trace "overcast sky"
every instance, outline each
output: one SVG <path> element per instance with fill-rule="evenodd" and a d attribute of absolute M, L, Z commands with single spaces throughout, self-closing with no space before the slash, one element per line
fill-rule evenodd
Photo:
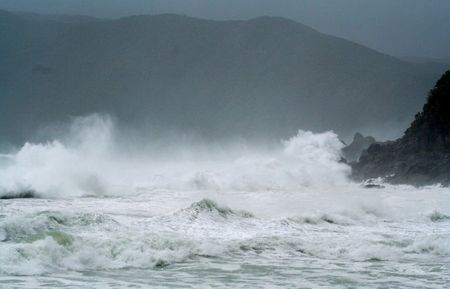
<path fill-rule="evenodd" d="M 436 58 L 450 58 L 450 0 L 0 0 L 0 9 L 48 13 L 81 14 L 102 17 L 117 17 L 136 14 L 176 13 L 205 18 L 218 19 L 245 19 L 265 15 L 281 16 L 293 19 L 313 27 L 322 32 L 338 36 L 358 42 L 375 49 L 396 56 L 414 56 Z"/>

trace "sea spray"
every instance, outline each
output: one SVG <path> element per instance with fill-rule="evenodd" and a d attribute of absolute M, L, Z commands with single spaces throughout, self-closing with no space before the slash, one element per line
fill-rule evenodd
<path fill-rule="evenodd" d="M 283 141 L 276 147 L 269 150 L 264 150 L 255 145 L 251 150 L 240 151 L 235 147 L 211 147 L 205 152 L 203 144 L 177 147 L 172 144 L 171 150 L 154 149 L 151 138 L 140 152 L 129 155 L 123 146 L 124 140 L 120 139 L 120 133 L 116 131 L 113 121 L 107 115 L 94 115 L 75 119 L 61 136 L 44 143 L 27 143 L 15 153 L 7 155 L 7 161 L 0 168 L 0 194 L 4 196 L 24 195 L 24 192 L 34 192 L 34 196 L 47 197 L 60 197 L 129 195 L 136 193 L 138 187 L 187 191 L 263 191 L 274 190 L 285 191 L 298 190 L 308 187 L 330 187 L 348 184 L 347 176 L 351 172 L 347 165 L 340 163 L 342 144 L 333 132 L 317 134 L 301 131 L 294 137 Z"/>
<path fill-rule="evenodd" d="M 340 161 L 342 144 L 334 132 L 316 133 L 304 131 L 271 147 L 230 144 L 215 145 L 198 142 L 183 143 L 175 138 L 156 140 L 149 137 L 147 141 L 132 148 L 107 115 L 94 115 L 83 118 L 76 118 L 63 132 L 43 143 L 28 143 L 0 158 L 0 196 L 7 199 L 0 200 L 0 284 L 13 284 L 9 288 L 60 288 L 61 284 L 73 288 L 83 288 L 120 286 L 141 288 L 192 287 L 191 280 L 201 280 L 205 287 L 257 288 L 298 287 L 300 283 L 306 287 L 378 288 L 385 287 L 383 280 L 390 280 L 407 288 L 446 288 L 450 275 L 449 227 L 450 197 L 448 188 L 433 186 L 418 188 L 385 184 L 374 190 L 348 180 L 350 168 Z M 168 147 L 154 145 L 168 140 Z M 24 196 L 27 191 L 31 198 L 11 199 Z"/>

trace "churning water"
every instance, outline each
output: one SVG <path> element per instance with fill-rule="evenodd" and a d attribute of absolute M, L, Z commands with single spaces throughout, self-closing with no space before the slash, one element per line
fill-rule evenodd
<path fill-rule="evenodd" d="M 137 153 L 118 149 L 115 145 L 116 136 L 110 120 L 99 115 L 76 120 L 59 140 L 38 144 L 26 144 L 14 153 L 0 155 L 0 195 L 6 199 L 0 201 L 0 288 L 303 288 L 450 288 L 450 189 L 437 186 L 420 188 L 386 185 L 370 189 L 347 180 L 351 169 L 339 161 L 342 144 L 333 132 L 318 134 L 302 131 L 296 136 L 280 143 L 279 147 L 263 148 L 234 145 L 211 148 L 207 146 L 176 144 L 169 148 L 156 148 L 150 145 Z M 15 196 L 30 198 L 9 199 Z"/>

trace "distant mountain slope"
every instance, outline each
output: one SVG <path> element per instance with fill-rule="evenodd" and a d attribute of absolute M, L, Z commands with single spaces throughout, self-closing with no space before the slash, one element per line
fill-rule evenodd
<path fill-rule="evenodd" d="M 424 93 L 442 71 L 435 71 L 402 61 L 348 41 L 322 34 L 297 22 L 275 17 L 263 17 L 246 21 L 210 21 L 175 15 L 137 16 L 115 20 L 83 21 L 62 21 L 55 25 L 55 19 L 48 20 L 17 16 L 7 12 L 0 12 L 0 134 L 3 139 L 19 139 L 43 123 L 64 119 L 68 115 L 76 115 L 99 111 L 115 113 L 124 122 L 163 129 L 171 128 L 192 130 L 211 136 L 237 134 L 276 137 L 290 136 L 299 128 L 317 130 L 333 129 L 342 134 L 350 134 L 365 127 L 375 127 L 382 123 L 394 123 L 408 121 L 424 101 Z"/>
<path fill-rule="evenodd" d="M 20 13 L 16 13 L 16 15 L 29 20 L 53 21 L 57 22 L 78 23 L 83 23 L 97 21 L 100 19 L 94 17 L 82 15 L 78 15 L 56 14 L 41 14 L 29 12 L 22 12 Z"/>
<path fill-rule="evenodd" d="M 402 59 L 409 62 L 418 63 L 426 63 L 445 64 L 450 64 L 450 58 L 435 58 L 417 57 L 412 56 L 408 57 L 404 57 L 400 58 Z"/>

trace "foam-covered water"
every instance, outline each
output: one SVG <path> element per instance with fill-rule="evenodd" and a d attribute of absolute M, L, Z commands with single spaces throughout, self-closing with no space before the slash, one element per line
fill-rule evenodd
<path fill-rule="evenodd" d="M 348 180 L 350 169 L 339 161 L 342 144 L 334 133 L 315 134 L 303 132 L 276 147 L 264 148 L 235 146 L 207 148 L 196 145 L 180 145 L 184 150 L 146 148 L 145 153 L 126 152 L 115 145 L 115 133 L 110 120 L 104 117 L 94 116 L 76 120 L 65 137 L 43 144 L 27 144 L 15 152 L 0 156 L 0 196 L 6 197 L 0 203 L 0 288 L 324 288 L 447 288 L 450 283 L 450 189 L 437 186 L 419 188 L 383 184 L 381 188 L 369 189 Z M 10 199 L 15 196 L 26 196 L 31 198 Z"/>

